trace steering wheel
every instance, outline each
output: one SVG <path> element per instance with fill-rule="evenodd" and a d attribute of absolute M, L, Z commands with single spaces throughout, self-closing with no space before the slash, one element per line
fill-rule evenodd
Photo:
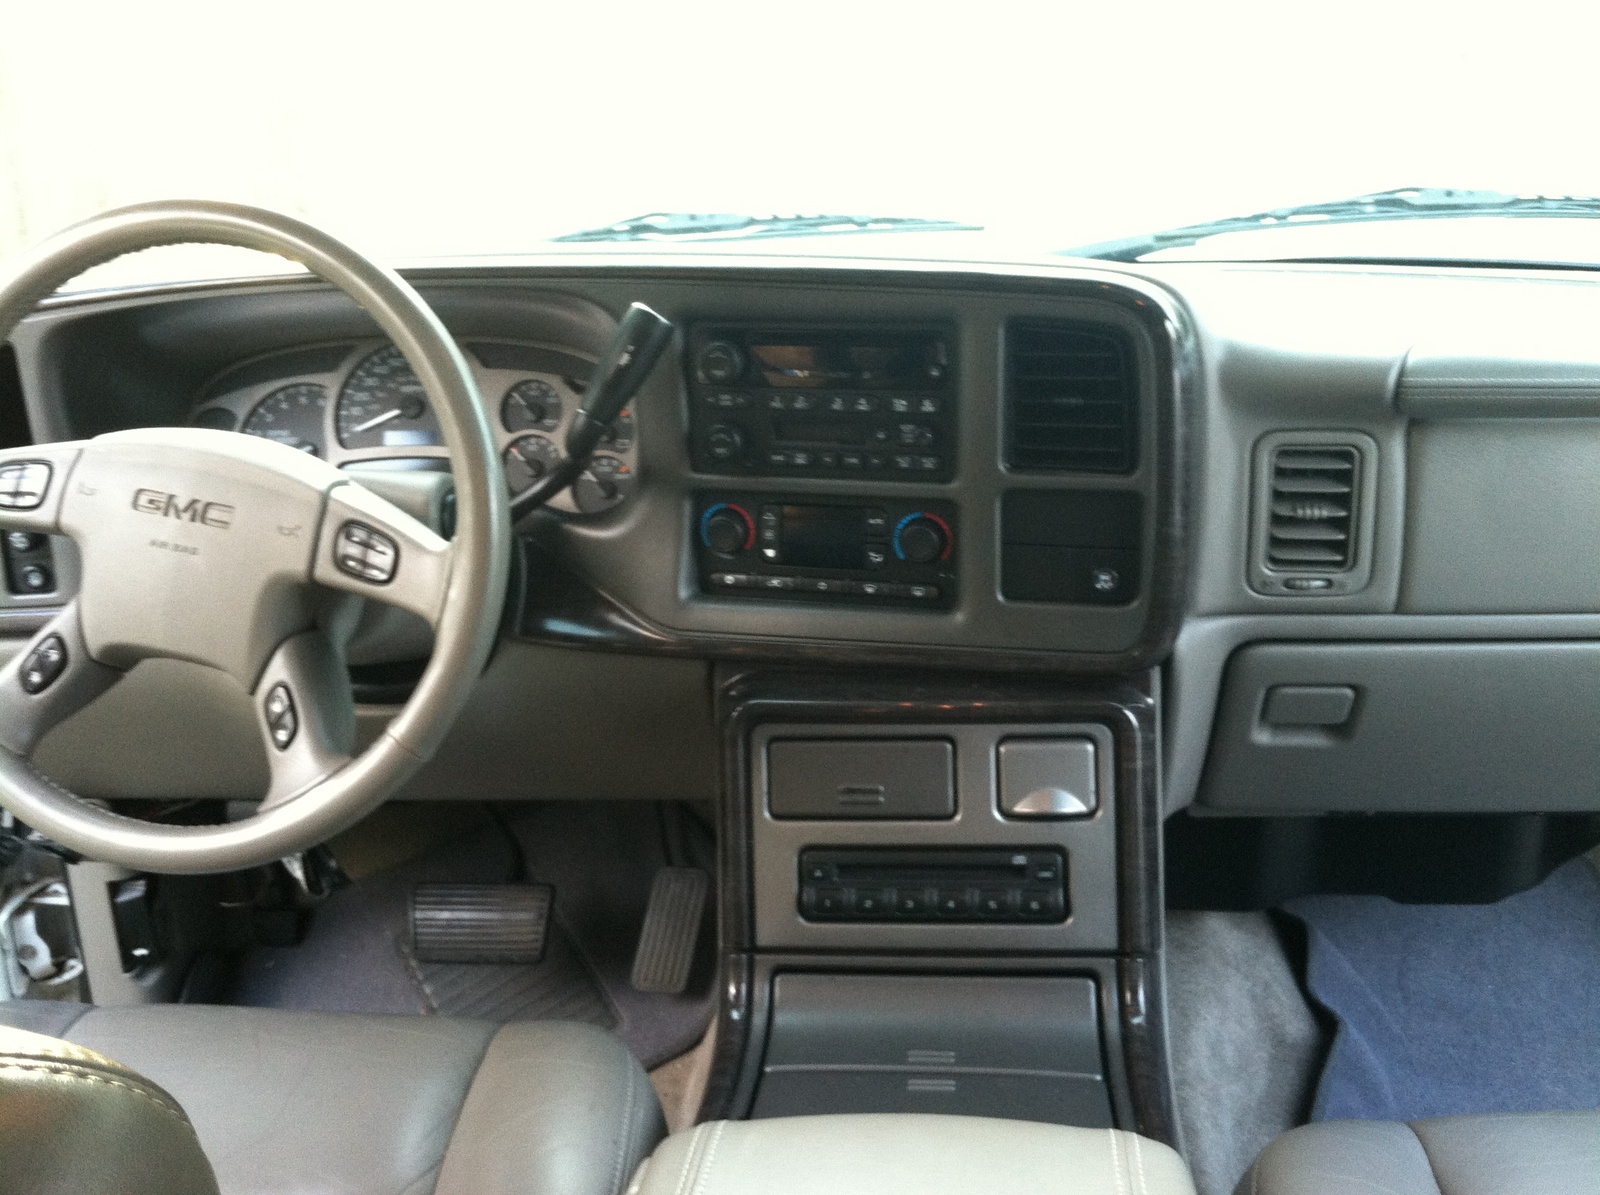
<path fill-rule="evenodd" d="M 184 242 L 239 246 L 288 257 L 344 291 L 372 317 L 412 366 L 439 417 L 457 489 L 457 528 L 451 542 L 325 462 L 269 440 L 206 429 L 152 427 L 0 452 L 0 528 L 71 536 L 83 556 L 81 591 L 0 672 L 0 803 L 35 830 L 82 854 L 142 871 L 194 873 L 240 869 L 294 854 L 347 827 L 386 798 L 434 753 L 486 664 L 497 633 L 509 566 L 510 522 L 493 437 L 469 367 L 440 321 L 408 283 L 309 225 L 267 211 L 215 202 L 162 202 L 119 209 L 72 228 L 39 249 L 0 292 L 0 344 L 44 297 L 86 269 L 133 251 Z M 105 691 L 138 662 L 174 658 L 223 670 L 250 693 L 269 764 L 270 787 L 255 814 L 219 825 L 167 825 L 128 818 L 77 797 L 39 772 L 29 757 L 43 734 Z M 371 746 L 354 755 L 355 709 L 331 610 L 354 603 L 333 591 L 394 604 L 424 617 L 436 632 L 433 654 L 410 700 Z"/>

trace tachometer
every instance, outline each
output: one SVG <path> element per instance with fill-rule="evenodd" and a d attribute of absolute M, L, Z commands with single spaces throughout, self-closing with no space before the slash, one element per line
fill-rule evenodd
<path fill-rule="evenodd" d="M 324 428 L 327 394 L 322 386 L 310 383 L 294 383 L 273 391 L 261 399 L 252 410 L 241 429 L 243 433 L 273 440 L 316 456 L 323 456 Z"/>
<path fill-rule="evenodd" d="M 367 356 L 347 378 L 336 407 L 336 424 L 340 444 L 349 449 L 439 446 L 442 442 L 439 426 L 419 380 L 396 346 L 388 346 Z"/>

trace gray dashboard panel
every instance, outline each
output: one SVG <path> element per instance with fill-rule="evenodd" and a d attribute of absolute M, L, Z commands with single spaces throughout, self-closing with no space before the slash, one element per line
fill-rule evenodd
<path fill-rule="evenodd" d="M 1411 491 L 1400 610 L 1417 613 L 1576 613 L 1600 609 L 1600 419 L 1491 419 L 1415 424 L 1410 435 Z"/>
<path fill-rule="evenodd" d="M 1237 812 L 1309 814 L 1337 811 L 1505 812 L 1600 809 L 1600 720 L 1595 719 L 1595 694 L 1600 691 L 1600 643 L 1389 643 L 1257 643 L 1235 652 L 1225 675 L 1211 755 L 1197 801 L 1203 806 Z M 1350 686 L 1358 694 L 1348 722 L 1332 728 L 1269 725 L 1264 704 L 1273 687 Z"/>

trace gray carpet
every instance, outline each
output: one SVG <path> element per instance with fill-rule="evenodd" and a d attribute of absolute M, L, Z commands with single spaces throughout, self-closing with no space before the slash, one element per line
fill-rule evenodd
<path fill-rule="evenodd" d="M 1166 967 L 1169 1043 L 1180 1132 L 1199 1195 L 1228 1195 L 1260 1150 L 1281 1133 L 1304 1121 L 1327 1045 L 1324 1034 L 1305 1001 L 1268 917 L 1262 913 L 1174 912 L 1166 914 Z"/>

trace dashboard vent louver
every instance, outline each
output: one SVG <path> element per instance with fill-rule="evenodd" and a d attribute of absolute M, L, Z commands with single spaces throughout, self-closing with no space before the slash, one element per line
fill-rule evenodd
<path fill-rule="evenodd" d="M 1274 450 L 1271 468 L 1268 539 L 1265 558 L 1269 568 L 1292 571 L 1344 571 L 1351 566 L 1354 559 L 1354 516 L 1358 494 L 1360 455 L 1354 447 L 1334 445 L 1284 446 Z"/>
<path fill-rule="evenodd" d="M 1103 325 L 1026 322 L 1008 325 L 1005 350 L 1006 464 L 1013 469 L 1028 471 L 1130 473 L 1137 464 L 1138 424 L 1138 387 L 1133 347 L 1124 334 Z"/>

